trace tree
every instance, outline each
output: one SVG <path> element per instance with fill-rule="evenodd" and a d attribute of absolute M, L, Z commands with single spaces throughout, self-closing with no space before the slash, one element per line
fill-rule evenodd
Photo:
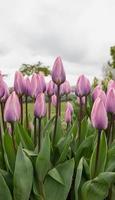
<path fill-rule="evenodd" d="M 31 65 L 33 64 L 22 64 L 21 68 L 19 69 L 21 73 L 22 71 L 23 75 L 28 75 L 29 76 L 33 74 L 34 73 L 36 73 L 43 72 L 45 76 L 51 75 L 49 74 L 51 73 L 49 67 L 50 66 L 44 66 L 40 61 L 36 64 Z"/>

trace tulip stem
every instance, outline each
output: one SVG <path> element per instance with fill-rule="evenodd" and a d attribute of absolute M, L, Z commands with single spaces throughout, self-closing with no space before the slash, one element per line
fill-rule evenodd
<path fill-rule="evenodd" d="M 0 104 L 1 108 L 1 112 L 2 124 L 4 131 L 6 127 L 6 125 L 4 119 L 4 103 L 2 101 Z"/>
<path fill-rule="evenodd" d="M 23 100 L 21 95 L 19 99 L 20 101 L 21 113 L 21 123 L 23 126 Z"/>
<path fill-rule="evenodd" d="M 26 108 L 26 127 L 28 130 L 28 98 L 27 94 L 25 98 Z"/>
<path fill-rule="evenodd" d="M 79 124 L 78 137 L 80 143 L 81 137 L 81 128 L 82 114 L 82 97 L 78 97 L 80 98 L 80 106 L 79 119 Z"/>
<path fill-rule="evenodd" d="M 61 118 L 61 95 L 59 98 L 59 115 Z"/>
<path fill-rule="evenodd" d="M 98 137 L 97 141 L 96 154 L 95 164 L 94 177 L 96 176 L 96 170 L 98 165 L 99 153 L 100 140 L 101 134 L 101 130 L 98 130 Z"/>
<path fill-rule="evenodd" d="M 57 98 L 56 111 L 55 123 L 54 128 L 53 141 L 53 147 L 55 143 L 56 134 L 57 130 L 57 123 L 58 117 L 59 105 L 60 91 L 60 85 L 58 85 L 57 88 Z"/>
<path fill-rule="evenodd" d="M 48 109 L 48 119 L 52 118 L 51 117 L 51 96 L 49 96 Z"/>
<path fill-rule="evenodd" d="M 87 109 L 87 96 L 85 96 L 85 110 L 86 114 L 88 114 Z"/>
<path fill-rule="evenodd" d="M 36 135 L 37 137 L 36 130 L 36 116 L 34 119 L 34 144 L 36 147 L 36 138 L 37 140 Z"/>
<path fill-rule="evenodd" d="M 12 133 L 12 140 L 15 153 L 16 151 L 16 146 L 14 136 L 14 123 L 12 121 L 11 125 Z"/>
<path fill-rule="evenodd" d="M 41 118 L 38 118 L 38 154 L 40 152 L 41 146 Z"/>

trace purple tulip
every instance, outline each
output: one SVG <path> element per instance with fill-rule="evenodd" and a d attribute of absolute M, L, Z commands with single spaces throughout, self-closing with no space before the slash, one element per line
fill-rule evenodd
<path fill-rule="evenodd" d="M 35 117 L 40 118 L 45 117 L 46 113 L 46 108 L 45 97 L 44 93 L 42 93 L 38 94 L 38 95 L 35 102 L 34 109 L 34 113 Z"/>
<path fill-rule="evenodd" d="M 91 113 L 91 119 L 93 127 L 98 129 L 99 130 L 106 129 L 108 125 L 108 121 L 106 109 L 102 100 L 98 97 L 97 97 L 93 105 L 93 107 Z"/>
<path fill-rule="evenodd" d="M 32 92 L 31 91 L 31 82 L 28 76 L 25 80 L 25 87 L 24 94 L 27 96 L 31 96 Z"/>
<path fill-rule="evenodd" d="M 103 102 L 105 106 L 106 103 L 106 95 L 104 91 L 102 90 L 100 90 L 97 95 L 97 97 L 101 97 L 100 98 Z"/>
<path fill-rule="evenodd" d="M 82 97 L 83 96 L 87 96 L 90 92 L 91 87 L 90 84 L 89 80 L 83 75 L 81 75 L 78 79 L 76 86 L 75 92 L 77 96 Z"/>
<path fill-rule="evenodd" d="M 5 102 L 7 99 L 9 95 L 9 89 L 6 83 L 3 81 L 2 83 L 2 87 L 4 91 L 3 96 L 1 98 L 1 102 Z"/>
<path fill-rule="evenodd" d="M 92 96 L 94 102 L 98 96 L 99 92 L 102 91 L 101 87 L 99 85 L 95 87 L 92 93 Z"/>
<path fill-rule="evenodd" d="M 55 84 L 59 85 L 63 83 L 64 83 L 65 79 L 66 81 L 66 76 L 63 65 L 62 61 L 60 57 L 57 57 L 54 63 L 54 65 L 52 71 L 52 79 Z"/>
<path fill-rule="evenodd" d="M 12 93 L 8 98 L 5 105 L 4 112 L 4 120 L 8 122 L 12 122 L 19 121 L 21 113 L 20 105 L 18 97 L 15 92 L 12 92 Z"/>
<path fill-rule="evenodd" d="M 38 85 L 37 76 L 38 75 L 34 73 L 32 76 L 31 81 L 31 96 L 34 97 L 36 96 L 36 92 Z"/>
<path fill-rule="evenodd" d="M 36 78 L 37 76 L 37 84 L 36 95 L 35 93 L 36 97 L 37 97 L 39 93 L 45 92 L 46 88 L 46 85 L 44 77 L 42 74 L 37 74 Z"/>
<path fill-rule="evenodd" d="M 47 93 L 48 96 L 52 96 L 54 93 L 54 83 L 51 79 L 47 85 L 46 89 Z"/>
<path fill-rule="evenodd" d="M 115 89 L 114 88 L 110 88 L 107 93 L 106 104 L 106 108 L 107 112 L 114 113 L 115 115 Z"/>
<path fill-rule="evenodd" d="M 23 95 L 25 87 L 25 83 L 23 75 L 21 72 L 17 71 L 15 74 L 14 83 L 14 89 L 16 93 L 20 96 Z"/>
<path fill-rule="evenodd" d="M 65 114 L 65 122 L 68 123 L 66 124 L 71 123 L 72 119 L 72 115 L 71 110 L 67 108 Z"/>
<path fill-rule="evenodd" d="M 55 95 L 54 94 L 51 98 L 52 105 L 56 107 L 57 103 L 57 96 Z"/>
<path fill-rule="evenodd" d="M 69 81 L 66 80 L 62 85 L 63 85 L 63 90 L 65 95 L 66 93 L 66 95 L 70 93 L 71 91 L 71 87 Z"/>
<path fill-rule="evenodd" d="M 110 80 L 108 83 L 108 91 L 110 88 L 114 88 L 115 90 L 115 81 L 114 80 Z"/>
<path fill-rule="evenodd" d="M 67 102 L 66 106 L 66 110 L 69 109 L 72 115 L 73 111 L 73 107 L 71 103 L 69 102 Z"/>

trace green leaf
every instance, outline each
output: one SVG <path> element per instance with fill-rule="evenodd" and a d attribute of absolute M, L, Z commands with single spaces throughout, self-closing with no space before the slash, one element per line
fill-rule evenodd
<path fill-rule="evenodd" d="M 46 175 L 48 170 L 49 170 L 50 166 L 50 141 L 49 134 L 46 134 L 44 139 L 43 142 L 40 152 L 38 155 L 36 162 L 36 170 L 38 178 L 40 181 L 43 181 Z"/>
<path fill-rule="evenodd" d="M 20 146 L 19 145 L 16 159 L 16 161 L 14 175 L 13 179 L 14 185 L 14 192 L 13 190 L 14 198 L 16 200 L 28 200 L 29 198 L 32 187 L 33 177 L 33 169 L 32 164 L 30 160 L 25 154 Z"/>
<path fill-rule="evenodd" d="M 16 157 L 15 152 L 13 145 L 12 138 L 8 133 L 5 133 L 4 136 L 4 148 L 6 155 L 8 163 L 9 171 L 10 169 L 11 173 L 13 173 L 15 165 L 15 161 Z"/>
<path fill-rule="evenodd" d="M 63 179 L 56 168 L 54 168 L 48 172 L 48 175 L 58 182 L 63 185 L 65 184 Z"/>
<path fill-rule="evenodd" d="M 72 183 L 72 179 L 74 168 L 74 160 L 72 159 L 67 161 L 62 164 L 61 164 L 56 167 L 55 167 L 64 181 L 65 185 L 63 185 L 58 182 L 48 175 L 45 180 L 44 186 L 45 188 L 46 200 L 61 200 L 59 199 L 63 200 L 66 200 Z"/>
<path fill-rule="evenodd" d="M 115 173 L 111 172 L 102 172 L 104 173 L 100 173 L 100 175 L 94 179 L 86 182 L 82 187 L 81 196 L 82 194 L 82 200 L 103 200 L 107 197 L 108 193 L 108 191 L 112 183 L 115 183 Z"/>
<path fill-rule="evenodd" d="M 87 117 L 84 117 L 84 118 L 81 123 L 81 131 L 80 142 L 82 142 L 85 138 L 87 134 L 88 122 L 89 124 Z"/>
<path fill-rule="evenodd" d="M 30 139 L 29 133 L 25 130 L 27 129 L 23 129 L 25 128 L 20 124 L 16 124 L 15 127 L 15 132 L 17 132 L 20 138 L 20 140 L 23 146 L 28 149 L 31 150 L 35 149 L 34 148 L 34 145 L 31 138 Z M 19 138 L 18 139 L 19 141 Z"/>
<path fill-rule="evenodd" d="M 109 171 L 114 171 L 115 169 L 115 146 L 111 146 L 113 147 L 109 149 L 108 152 L 107 156 L 106 169 L 104 170 Z"/>
<path fill-rule="evenodd" d="M 78 123 L 77 119 L 76 119 L 73 124 L 72 129 L 71 127 L 71 132 L 74 137 L 76 137 L 78 129 Z"/>
<path fill-rule="evenodd" d="M 56 133 L 55 144 L 57 144 L 60 139 L 64 134 L 63 135 L 63 130 L 61 122 L 61 120 L 62 119 L 58 118 L 57 123 L 57 128 Z"/>
<path fill-rule="evenodd" d="M 50 133 L 52 130 L 52 125 L 55 117 L 53 116 L 47 123 L 43 130 L 42 134 L 45 136 L 46 133 Z"/>
<path fill-rule="evenodd" d="M 79 198 L 78 193 L 80 184 L 82 175 L 83 167 L 84 158 L 81 158 L 78 166 L 75 180 L 75 200 L 79 200 L 79 199 L 78 196 Z"/>
<path fill-rule="evenodd" d="M 0 173 L 0 200 L 12 200 L 12 197 L 8 187 L 2 175 Z"/>
<path fill-rule="evenodd" d="M 101 133 L 100 142 L 99 149 L 98 162 L 96 172 L 95 171 L 96 154 L 96 152 L 97 144 L 96 144 L 93 152 L 92 155 L 90 162 L 90 177 L 93 178 L 93 177 L 98 175 L 99 173 L 104 172 L 107 158 L 107 143 L 106 136 L 104 132 Z"/>

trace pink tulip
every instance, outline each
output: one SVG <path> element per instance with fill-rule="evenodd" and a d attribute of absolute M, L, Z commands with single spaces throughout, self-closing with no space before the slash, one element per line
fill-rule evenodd
<path fill-rule="evenodd" d="M 110 88 L 107 93 L 106 104 L 106 108 L 107 112 L 114 113 L 115 113 L 115 89 L 110 87 Z"/>
<path fill-rule="evenodd" d="M 69 81 L 66 80 L 62 85 L 63 85 L 63 90 L 65 95 L 66 93 L 66 95 L 70 93 L 71 91 L 71 87 Z"/>
<path fill-rule="evenodd" d="M 55 95 L 54 94 L 51 98 L 52 105 L 56 107 L 57 103 L 57 96 Z"/>
<path fill-rule="evenodd" d="M 1 102 L 5 102 L 7 99 L 9 95 L 9 89 L 6 83 L 3 81 L 4 94 L 3 95 L 1 99 Z"/>
<path fill-rule="evenodd" d="M 45 92 L 46 88 L 46 85 L 44 76 L 41 74 L 37 74 L 36 79 L 37 77 L 37 85 L 36 92 L 35 96 L 37 97 L 38 94 L 44 92 Z"/>
<path fill-rule="evenodd" d="M 89 80 L 83 75 L 81 75 L 78 79 L 76 86 L 75 92 L 77 96 L 82 97 L 83 96 L 87 96 L 90 92 L 91 87 L 90 84 Z"/>
<path fill-rule="evenodd" d="M 91 113 L 91 119 L 93 127 L 99 129 L 99 130 L 106 129 L 108 125 L 108 121 L 107 114 L 103 101 L 98 97 L 97 97 L 93 105 L 93 107 Z"/>
<path fill-rule="evenodd" d="M 65 114 L 65 122 L 67 123 L 71 123 L 72 119 L 72 115 L 70 109 L 67 108 Z"/>
<path fill-rule="evenodd" d="M 66 81 L 66 76 L 63 65 L 62 61 L 60 57 L 57 57 L 54 63 L 54 65 L 52 71 L 52 79 L 55 84 L 59 85 L 63 83 L 64 83 L 65 79 Z"/>
<path fill-rule="evenodd" d="M 103 102 L 105 106 L 106 103 L 106 95 L 104 91 L 102 90 L 100 90 L 97 95 L 97 97 L 101 97 L 100 98 Z"/>
<path fill-rule="evenodd" d="M 66 106 L 66 110 L 69 109 L 72 115 L 73 111 L 73 107 L 71 103 L 69 102 L 67 102 Z"/>
<path fill-rule="evenodd" d="M 35 102 L 34 109 L 34 113 L 35 117 L 40 118 L 45 117 L 46 113 L 46 108 L 45 97 L 44 93 L 42 93 L 38 94 L 38 95 Z"/>
<path fill-rule="evenodd" d="M 98 96 L 99 92 L 102 91 L 101 87 L 99 85 L 95 87 L 92 93 L 92 96 L 94 102 Z"/>
<path fill-rule="evenodd" d="M 14 122 L 19 120 L 20 118 L 21 112 L 20 105 L 18 97 L 15 92 L 12 92 L 12 93 L 8 98 L 5 105 L 4 112 L 4 120 L 8 122 Z"/>
<path fill-rule="evenodd" d="M 31 82 L 28 76 L 25 80 L 25 87 L 24 94 L 27 96 L 31 96 L 32 93 L 31 88 Z"/>
<path fill-rule="evenodd" d="M 110 88 L 114 88 L 115 90 L 115 81 L 114 80 L 110 80 L 108 83 L 108 91 Z"/>
<path fill-rule="evenodd" d="M 54 83 L 51 79 L 47 85 L 46 89 L 47 93 L 48 96 L 52 96 L 54 93 Z"/>
<path fill-rule="evenodd" d="M 17 71 L 15 74 L 14 83 L 14 88 L 15 92 L 19 95 L 22 95 L 24 93 L 25 85 L 23 74 L 21 72 Z"/>

